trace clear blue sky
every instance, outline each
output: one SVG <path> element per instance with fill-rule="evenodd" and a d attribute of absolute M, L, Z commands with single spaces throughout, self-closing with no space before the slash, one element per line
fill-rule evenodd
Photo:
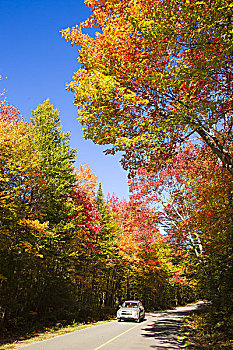
<path fill-rule="evenodd" d="M 94 145 L 92 141 L 85 141 L 82 136 L 81 127 L 77 119 L 77 109 L 73 104 L 73 95 L 65 90 L 65 86 L 72 78 L 73 72 L 77 71 L 78 67 L 77 59 L 78 55 L 77 47 L 73 47 L 62 38 L 59 31 L 70 26 L 74 26 L 88 17 L 90 13 L 89 8 L 84 4 L 84 0 L 0 0 L 0 74 L 3 78 L 0 82 L 0 93 L 3 89 L 7 90 L 6 96 L 10 103 L 18 107 L 26 120 L 30 119 L 32 111 L 47 98 L 60 112 L 61 123 L 64 131 L 71 131 L 71 146 L 78 148 L 76 167 L 80 163 L 88 164 L 101 183 L 105 196 L 109 193 L 114 193 L 120 198 L 128 198 L 127 174 L 121 167 L 118 156 L 105 156 L 100 146 Z M 4 79 L 7 75 L 8 79 Z"/>

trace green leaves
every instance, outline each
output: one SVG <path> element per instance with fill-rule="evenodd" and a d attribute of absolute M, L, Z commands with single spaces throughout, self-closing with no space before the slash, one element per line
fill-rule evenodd
<path fill-rule="evenodd" d="M 39 106 L 36 110 L 32 112 L 33 116 L 31 120 L 33 125 L 34 141 L 35 147 L 39 155 L 41 162 L 41 167 L 46 183 L 46 187 L 42 193 L 43 199 L 44 212 L 45 218 L 50 222 L 51 228 L 55 224 L 59 224 L 59 222 L 65 218 L 66 212 L 64 205 L 64 198 L 70 196 L 75 180 L 74 176 L 72 173 L 72 168 L 76 155 L 76 149 L 71 149 L 69 143 L 70 134 L 61 131 L 60 119 L 58 111 L 53 109 L 53 107 L 47 99 L 43 104 Z"/>

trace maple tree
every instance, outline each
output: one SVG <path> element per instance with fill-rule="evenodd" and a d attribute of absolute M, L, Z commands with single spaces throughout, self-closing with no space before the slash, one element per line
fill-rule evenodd
<path fill-rule="evenodd" d="M 96 183 L 97 177 L 97 176 L 92 173 L 90 168 L 88 165 L 84 164 L 80 164 L 78 168 L 74 171 L 75 176 L 75 180 L 76 186 L 81 187 L 87 194 L 89 196 L 93 198 L 95 197 L 95 190 L 97 186 L 97 181 Z"/>
<path fill-rule="evenodd" d="M 118 150 L 124 151 L 123 164 L 125 168 L 135 169 L 143 162 L 144 166 L 150 165 L 157 151 L 164 157 L 172 157 L 177 145 L 194 132 L 218 156 L 224 166 L 233 174 L 231 150 L 232 106 L 232 3 L 225 0 L 217 0 L 210 2 L 196 1 L 135 0 L 137 1 L 125 0 L 87 0 L 86 3 L 93 13 L 86 21 L 75 27 L 62 30 L 62 36 L 73 45 L 80 45 L 79 60 L 81 67 L 75 74 L 72 82 L 68 84 L 68 89 L 75 93 L 75 103 L 79 109 L 80 119 L 84 127 L 84 137 L 92 139 L 96 144 L 113 145 L 106 153 L 113 153 Z M 86 28 L 98 28 L 94 38 L 84 32 Z"/>
<path fill-rule="evenodd" d="M 99 215 L 99 221 L 100 229 L 93 239 L 88 264 L 89 268 L 91 293 L 90 295 L 92 303 L 94 302 L 101 307 L 113 307 L 116 297 L 117 289 L 120 277 L 119 268 L 119 251 L 117 246 L 118 238 L 118 224 L 114 218 L 114 216 L 104 199 L 104 195 L 102 190 L 101 183 L 100 183 L 96 194 L 94 203 Z M 100 289 L 102 292 L 100 295 Z"/>
<path fill-rule="evenodd" d="M 194 278 L 192 283 L 196 280 L 205 297 L 209 298 L 213 301 L 213 305 L 216 309 L 221 311 L 227 320 L 232 312 L 232 308 L 229 304 L 229 296 L 232 292 L 232 268 L 233 264 L 232 257 L 232 179 L 230 174 L 220 166 L 217 157 L 211 156 L 207 147 L 195 146 L 189 144 L 174 157 L 172 162 L 168 161 L 161 171 L 159 164 L 156 172 L 149 172 L 144 169 L 139 169 L 138 174 L 130 183 L 133 199 L 140 203 L 146 198 L 147 203 L 153 206 L 157 204 L 160 211 L 160 219 L 176 249 L 184 248 L 188 256 L 188 267 L 186 276 L 193 274 Z"/>
<path fill-rule="evenodd" d="M 45 230 L 46 225 L 42 223 L 41 228 L 37 219 L 37 200 L 36 198 L 39 194 L 41 188 L 43 188 L 44 178 L 40 171 L 40 163 L 38 155 L 35 151 L 33 140 L 32 128 L 26 123 L 22 119 L 18 110 L 5 101 L 0 103 L 0 146 L 1 150 L 0 155 L 0 166 L 1 176 L 0 180 L 1 222 L 1 229 L 7 230 L 11 227 L 24 226 L 29 228 L 30 224 L 38 227 L 38 230 Z"/>
<path fill-rule="evenodd" d="M 169 239 L 159 232 L 159 220 L 157 211 L 150 208 L 143 202 L 137 203 L 132 199 L 129 202 L 120 200 L 114 196 L 108 199 L 111 208 L 116 214 L 119 221 L 121 230 L 118 235 L 118 240 L 119 254 L 122 258 L 124 263 L 124 271 L 122 279 L 121 292 L 127 298 L 141 298 L 149 309 L 153 305 L 157 307 L 167 307 L 175 302 L 180 304 L 184 302 L 184 294 L 188 295 L 187 291 L 189 288 L 189 298 L 192 293 L 189 283 L 185 276 L 185 252 L 183 251 L 178 254 L 173 248 Z"/>

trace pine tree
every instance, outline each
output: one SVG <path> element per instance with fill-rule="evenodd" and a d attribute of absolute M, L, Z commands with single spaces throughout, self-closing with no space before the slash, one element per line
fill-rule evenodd
<path fill-rule="evenodd" d="M 58 110 L 54 109 L 52 104 L 47 100 L 33 111 L 31 120 L 33 127 L 34 139 L 35 147 L 39 155 L 42 175 L 43 175 L 45 184 L 41 190 L 40 196 L 38 200 L 40 203 L 40 220 L 49 221 L 49 231 L 53 233 L 49 241 L 47 241 L 42 252 L 44 262 L 41 268 L 38 279 L 43 287 L 43 280 L 47 288 L 42 288 L 40 292 L 42 296 L 39 307 L 45 311 L 54 306 L 54 313 L 58 314 L 69 308 L 69 304 L 68 300 L 72 299 L 70 285 L 69 274 L 67 270 L 70 265 L 72 260 L 69 255 L 69 244 L 72 240 L 73 233 L 71 229 L 70 216 L 74 206 L 72 202 L 72 193 L 74 188 L 75 180 L 73 172 L 73 165 L 76 155 L 76 149 L 72 149 L 69 144 L 70 138 L 70 134 L 62 131 Z M 62 290 L 67 292 L 61 293 Z"/>
<path fill-rule="evenodd" d="M 34 137 L 36 148 L 40 154 L 42 169 L 47 185 L 45 193 L 43 193 L 43 199 L 45 219 L 49 221 L 51 225 L 57 225 L 64 219 L 66 214 L 64 209 L 65 199 L 69 197 L 74 183 L 74 177 L 72 168 L 76 155 L 76 149 L 72 149 L 69 144 L 70 138 L 69 132 L 62 132 L 58 110 L 54 110 L 48 99 L 43 104 L 39 105 L 36 110 L 32 112 L 33 117 L 31 120 L 34 127 Z"/>
<path fill-rule="evenodd" d="M 102 189 L 101 183 L 99 181 L 99 185 L 96 197 L 96 202 L 98 210 L 101 211 L 102 207 L 103 209 L 104 203 L 104 195 Z"/>
<path fill-rule="evenodd" d="M 119 225 L 115 216 L 115 215 L 108 205 L 104 199 L 104 193 L 103 193 L 101 184 L 100 182 L 96 197 L 96 204 L 97 208 L 101 215 L 100 224 L 102 228 L 101 232 L 98 237 L 97 246 L 100 252 L 99 260 L 102 260 L 101 274 L 103 282 L 103 288 L 104 292 L 103 299 L 103 305 L 108 306 L 113 306 L 117 290 L 118 281 L 120 277 L 118 272 L 117 272 L 120 265 L 120 258 L 118 248 L 118 243 Z"/>

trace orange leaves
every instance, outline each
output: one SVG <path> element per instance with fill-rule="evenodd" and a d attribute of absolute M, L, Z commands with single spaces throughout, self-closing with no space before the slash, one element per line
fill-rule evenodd
<path fill-rule="evenodd" d="M 75 175 L 75 185 L 78 187 L 82 188 L 83 190 L 87 195 L 89 197 L 93 199 L 94 199 L 95 195 L 95 191 L 97 186 L 97 179 L 98 177 L 91 172 L 91 170 L 88 165 L 84 164 L 85 165 L 80 164 L 79 166 L 80 167 L 76 169 L 74 173 Z"/>
<path fill-rule="evenodd" d="M 143 207 L 142 203 L 139 205 L 132 201 L 128 202 L 124 201 L 119 202 L 111 198 L 109 201 L 110 207 L 117 214 L 117 219 L 121 225 L 121 231 L 119 234 L 119 253 L 129 262 L 134 265 L 135 269 L 140 269 L 141 266 L 147 267 L 148 270 L 154 271 L 158 268 L 160 268 L 160 259 L 159 250 L 161 245 L 165 244 L 165 240 L 158 234 L 157 215 L 153 210 Z"/>
<path fill-rule="evenodd" d="M 221 153 L 221 158 L 227 167 L 232 162 L 230 153 L 227 161 L 212 134 L 216 133 L 214 125 L 226 125 L 231 113 L 232 87 L 230 55 L 232 44 L 229 39 L 223 40 L 229 32 L 227 14 L 231 9 L 225 0 L 215 1 L 210 5 L 205 2 L 205 16 L 202 15 L 203 7 L 199 2 L 185 3 L 168 2 L 164 0 L 153 1 L 109 0 L 85 2 L 92 10 L 92 16 L 79 27 L 63 30 L 63 36 L 73 44 L 81 45 L 80 55 L 79 59 L 82 65 L 82 70 L 68 86 L 75 94 L 75 103 L 78 107 L 84 129 L 84 136 L 94 141 L 101 140 L 101 144 L 112 144 L 114 150 L 125 151 L 124 166 L 133 169 L 139 163 L 149 164 L 149 159 L 153 158 L 153 153 L 158 150 L 169 150 L 171 156 L 175 151 L 177 143 L 188 135 L 188 130 L 195 131 L 211 148 L 214 153 Z M 84 34 L 81 28 L 85 26 L 102 29 L 94 38 Z M 148 122 L 138 128 L 136 124 L 128 128 L 130 118 L 139 118 L 143 115 Z M 224 121 L 219 111 L 227 108 L 228 117 Z M 218 25 L 219 17 L 224 25 Z M 119 121 L 123 122 L 117 131 Z M 135 153 L 135 145 L 139 147 Z M 215 101 L 214 95 L 219 96 Z M 226 90 L 224 81 L 228 87 Z M 116 108 L 118 102 L 120 106 Z"/>
<path fill-rule="evenodd" d="M 77 26 L 71 29 L 69 28 L 62 30 L 61 33 L 62 37 L 68 42 L 69 41 L 71 41 L 71 45 L 82 45 L 87 48 L 89 47 L 89 44 L 93 44 L 94 43 L 94 39 L 93 39 L 87 35 L 83 34 L 81 30 L 82 29 Z"/>

